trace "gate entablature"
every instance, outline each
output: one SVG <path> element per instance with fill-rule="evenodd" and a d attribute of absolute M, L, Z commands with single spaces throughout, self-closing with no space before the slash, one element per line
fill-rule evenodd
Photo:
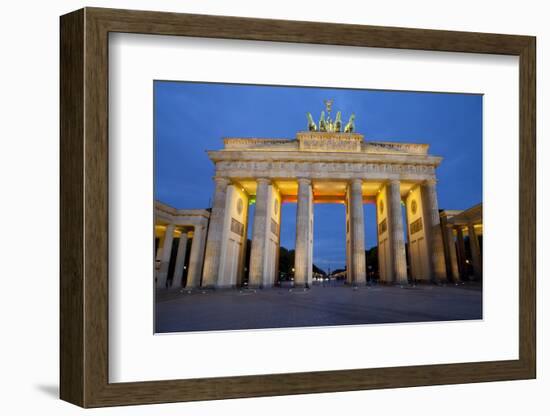
<path fill-rule="evenodd" d="M 381 180 L 394 179 L 412 181 L 421 181 L 435 178 L 435 170 L 443 158 L 428 154 L 429 144 L 417 144 L 381 142 L 364 142 L 361 134 L 351 133 L 299 132 L 296 140 L 228 138 L 224 140 L 224 146 L 222 150 L 208 152 L 209 157 L 215 164 L 216 176 L 238 179 L 264 177 L 275 179 L 306 177 L 313 179 L 358 179 Z"/>

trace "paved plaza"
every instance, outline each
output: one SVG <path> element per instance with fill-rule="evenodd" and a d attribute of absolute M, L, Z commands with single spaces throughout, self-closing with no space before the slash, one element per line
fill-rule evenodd
<path fill-rule="evenodd" d="M 482 291 L 479 283 L 448 284 L 444 285 L 421 284 L 416 286 L 382 285 L 363 286 L 355 289 L 340 282 L 317 283 L 309 290 L 282 287 L 260 290 L 235 289 L 229 290 L 158 290 L 156 297 L 156 333 L 171 332 L 202 331 L 342 325 L 440 321 L 482 319 Z"/>

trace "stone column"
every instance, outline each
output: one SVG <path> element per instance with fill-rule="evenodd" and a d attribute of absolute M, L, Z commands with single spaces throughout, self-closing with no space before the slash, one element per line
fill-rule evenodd
<path fill-rule="evenodd" d="M 351 220 L 351 209 L 350 196 L 348 192 L 345 199 L 346 219 L 346 225 L 345 223 L 346 231 L 346 284 L 352 284 L 353 267 L 352 252 L 352 243 Z"/>
<path fill-rule="evenodd" d="M 275 279 L 273 283 L 275 285 L 279 285 L 280 279 L 280 255 L 281 239 L 280 235 L 282 219 L 282 212 L 280 213 L 279 222 L 277 228 L 277 235 L 278 241 L 276 254 L 275 261 Z M 281 202 L 279 202 L 279 211 L 281 211 Z"/>
<path fill-rule="evenodd" d="M 268 203 L 268 190 L 271 183 L 270 179 L 260 178 L 257 181 L 256 200 L 252 235 L 249 274 L 249 287 L 260 287 L 264 279 L 265 256 L 267 227 Z"/>
<path fill-rule="evenodd" d="M 157 277 L 156 288 L 165 288 L 166 286 L 167 277 L 171 254 L 173 239 L 173 235 L 175 228 L 175 224 L 170 224 L 166 227 L 164 239 L 164 243 L 162 249 L 160 261 L 161 261 L 159 271 Z"/>
<path fill-rule="evenodd" d="M 164 245 L 165 235 L 165 234 L 160 237 L 159 238 L 159 242 L 158 246 L 157 251 L 155 254 L 155 259 L 156 261 L 160 261 L 162 258 L 162 250 Z"/>
<path fill-rule="evenodd" d="M 472 263 L 474 272 L 474 276 L 475 280 L 481 279 L 482 273 L 482 266 L 481 253 L 479 245 L 479 241 L 475 232 L 474 224 L 470 223 L 468 225 L 468 232 L 470 244 L 470 248 L 472 255 Z"/>
<path fill-rule="evenodd" d="M 457 235 L 457 245 L 459 270 L 460 276 L 464 279 L 468 278 L 468 273 L 466 263 L 466 259 L 464 239 L 463 235 L 462 226 L 456 227 Z"/>
<path fill-rule="evenodd" d="M 430 256 L 431 279 L 435 281 L 442 281 L 446 280 L 446 270 L 445 263 L 443 242 L 440 224 L 440 217 L 437 198 L 436 187 L 436 181 L 432 179 L 427 181 L 421 185 L 421 191 L 424 211 L 425 229 Z"/>
<path fill-rule="evenodd" d="M 204 251 L 205 241 L 206 227 L 198 224 L 194 229 L 189 262 L 189 267 L 187 275 L 186 289 L 191 289 L 196 288 L 200 285 L 201 267 L 202 269 Z"/>
<path fill-rule="evenodd" d="M 458 265 L 456 249 L 455 244 L 453 231 L 453 227 L 449 225 L 446 227 L 447 237 L 447 242 L 449 257 L 451 276 L 454 282 L 458 282 L 460 279 L 460 275 Z"/>
<path fill-rule="evenodd" d="M 350 205 L 351 251 L 353 265 L 352 266 L 353 274 L 351 279 L 351 283 L 357 285 L 362 285 L 366 284 L 366 271 L 365 248 L 364 219 L 363 199 L 362 190 L 362 179 L 355 179 L 351 181 L 349 189 L 350 193 Z"/>
<path fill-rule="evenodd" d="M 406 240 L 408 243 L 408 253 L 407 252 L 407 246 L 406 249 L 406 261 L 407 259 L 407 253 L 408 255 L 409 261 L 407 272 L 409 273 L 410 272 L 412 278 L 412 264 L 411 241 L 410 226 L 409 213 L 407 208 L 407 204 L 408 198 L 410 194 L 406 196 L 404 201 L 405 205 L 404 214 L 405 212 L 405 222 L 403 225 L 404 229 L 405 227 Z"/>
<path fill-rule="evenodd" d="M 203 279 L 202 286 L 207 287 L 214 287 L 217 285 L 221 251 L 224 218 L 225 214 L 227 188 L 230 182 L 227 178 L 215 177 L 215 188 L 214 197 L 208 233 L 203 274 Z"/>
<path fill-rule="evenodd" d="M 388 216 L 388 228 L 390 235 L 390 246 L 394 276 L 393 279 L 394 283 L 404 284 L 408 283 L 407 276 L 406 258 L 402 214 L 400 188 L 400 182 L 397 180 L 391 180 L 387 186 Z"/>
<path fill-rule="evenodd" d="M 176 258 L 174 273 L 172 281 L 172 288 L 182 288 L 182 279 L 186 255 L 188 239 L 187 232 L 182 230 L 179 240 Z"/>
<path fill-rule="evenodd" d="M 237 275 L 236 283 L 236 287 L 242 287 L 244 282 L 245 268 L 249 268 L 249 265 L 245 264 L 246 260 L 247 246 L 248 242 L 247 235 L 247 223 L 248 219 L 243 223 L 245 224 L 244 229 L 244 237 L 242 241 L 242 247 L 240 251 L 239 258 L 239 267 Z"/>
<path fill-rule="evenodd" d="M 300 287 L 309 286 L 309 272 L 311 259 L 310 256 L 310 249 L 311 199 L 311 180 L 304 178 L 298 178 L 298 185 L 297 212 L 296 223 L 295 265 L 294 285 Z"/>

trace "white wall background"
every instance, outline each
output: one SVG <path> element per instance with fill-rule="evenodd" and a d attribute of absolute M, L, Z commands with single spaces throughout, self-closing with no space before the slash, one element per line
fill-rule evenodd
<path fill-rule="evenodd" d="M 549 331 L 543 332 L 545 301 L 550 301 L 550 294 L 543 277 L 549 266 L 548 259 L 543 258 L 543 244 L 550 234 L 549 224 L 541 214 L 549 209 L 548 192 L 543 195 L 543 187 L 548 171 L 541 166 L 550 159 L 550 146 L 545 141 L 544 123 L 545 103 L 550 97 L 550 90 L 545 63 L 550 53 L 550 29 L 545 2 L 529 0 L 519 2 L 466 0 L 460 2 L 422 1 L 389 1 L 363 2 L 343 0 L 337 2 L 321 0 L 300 2 L 285 0 L 220 2 L 215 0 L 171 1 L 134 0 L 116 1 L 81 1 L 55 0 L 44 2 L 21 1 L 3 3 L 0 19 L 2 60 L 0 67 L 0 135 L 2 147 L 0 151 L 2 202 L 0 206 L 0 275 L 1 279 L 0 306 L 2 321 L 0 365 L 2 399 L 0 407 L 5 414 L 44 414 L 67 415 L 84 412 L 78 408 L 58 400 L 58 176 L 59 150 L 58 145 L 59 31 L 58 16 L 83 6 L 96 6 L 317 21 L 537 35 L 538 39 L 538 182 L 538 259 L 538 345 L 539 355 L 537 380 L 330 394 L 324 394 L 181 404 L 172 404 L 87 411 L 87 414 L 199 415 L 222 414 L 293 414 L 304 412 L 320 415 L 380 413 L 418 415 L 514 414 L 547 415 L 550 404 L 548 397 L 550 365 L 544 354 Z"/>

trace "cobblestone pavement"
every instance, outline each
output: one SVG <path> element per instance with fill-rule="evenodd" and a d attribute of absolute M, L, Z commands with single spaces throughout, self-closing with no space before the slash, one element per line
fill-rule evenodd
<path fill-rule="evenodd" d="M 378 285 L 353 288 L 337 282 L 329 284 L 316 284 L 308 290 L 283 287 L 259 290 L 198 290 L 189 292 L 182 290 L 163 290 L 156 293 L 156 332 L 173 332 L 318 326 L 459 320 L 482 319 L 482 290 L 479 284 L 467 283 L 456 286 L 451 284 L 445 285 L 389 286 Z"/>

